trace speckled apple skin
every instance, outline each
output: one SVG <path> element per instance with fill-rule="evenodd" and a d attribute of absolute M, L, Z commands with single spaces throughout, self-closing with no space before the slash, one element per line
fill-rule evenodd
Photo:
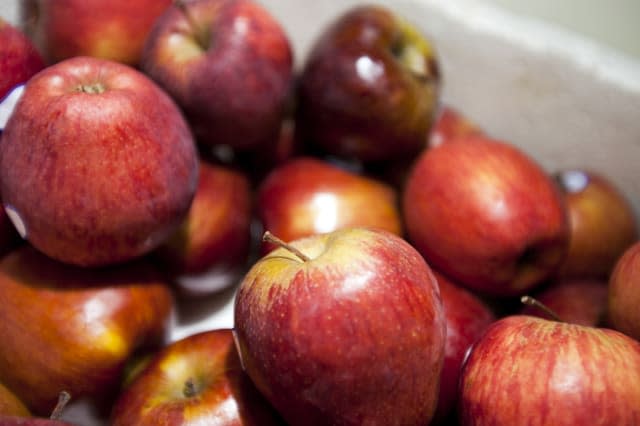
<path fill-rule="evenodd" d="M 32 43 L 21 30 L 10 24 L 0 17 L 0 42 L 2 47 L 0 49 L 0 76 L 0 101 L 4 98 L 15 85 L 25 82 L 36 73 L 44 68 L 45 64 L 40 54 Z"/>
<path fill-rule="evenodd" d="M 134 66 L 138 65 L 143 45 L 153 24 L 158 17 L 172 2 L 171 0 L 112 0 L 108 1 L 92 0 L 21 0 L 21 13 L 26 32 L 36 44 L 49 64 L 77 56 L 89 56 L 112 60 Z"/>
<path fill-rule="evenodd" d="M 533 426 L 614 425 L 637 425 L 640 419 L 640 343 L 617 331 L 557 322 L 529 316 L 510 316 L 494 322 L 473 347 L 463 367 L 460 385 L 460 417 L 462 425 L 502 425 L 525 424 Z"/>
<path fill-rule="evenodd" d="M 259 392 L 243 370 L 236 350 L 231 329 L 215 329 L 194 334 L 169 345 L 155 355 L 147 366 L 121 394 L 113 408 L 109 424 L 116 426 L 136 425 L 141 426 L 208 425 L 231 426 L 261 426 L 284 425 L 280 417 Z M 185 382 L 193 381 L 196 394 L 192 396 L 184 396 Z"/>
<path fill-rule="evenodd" d="M 170 7 L 156 22 L 143 51 L 141 68 L 170 93 L 186 113 L 199 143 L 206 147 L 225 145 L 240 151 L 253 150 L 276 144 L 287 104 L 292 82 L 293 52 L 287 35 L 278 21 L 258 3 L 251 0 L 197 0 L 186 3 L 186 8 L 198 27 L 194 29 L 185 14 L 176 6 Z M 201 30 L 209 46 L 200 46 L 197 34 Z"/>
<path fill-rule="evenodd" d="M 331 233 L 299 239 L 291 244 L 312 259 L 304 263 L 289 251 L 281 248 L 272 251 L 253 266 L 241 284 L 235 302 L 235 329 L 238 345 L 245 369 L 256 385 L 291 425 L 428 424 L 435 409 L 444 352 L 445 324 L 437 282 L 423 259 L 407 242 L 389 232 L 362 228 L 350 228 Z"/>
<path fill-rule="evenodd" d="M 0 146 L 0 188 L 5 209 L 15 212 L 24 227 L 24 238 L 46 254 L 60 261 L 85 266 L 97 266 L 126 261 L 145 254 L 158 246 L 183 222 L 195 192 L 198 174 L 198 156 L 191 132 L 175 103 L 150 79 L 132 68 L 114 62 L 86 57 L 76 57 L 49 67 L 31 79 L 7 124 Z M 104 87 L 103 93 L 86 93 L 78 91 L 78 86 L 98 84 Z"/>
<path fill-rule="evenodd" d="M 612 326 L 618 330 L 640 341 L 640 241 L 635 243 L 625 251 L 616 263 L 609 282 L 608 303 L 608 315 Z"/>
<path fill-rule="evenodd" d="M 560 191 L 541 165 L 523 151 L 509 143 L 484 137 L 468 137 L 449 142 L 425 151 L 418 157 L 410 174 L 403 194 L 402 209 L 408 238 L 431 265 L 467 288 L 496 296 L 520 295 L 534 288 L 555 273 L 566 255 L 569 236 L 568 215 Z"/>
<path fill-rule="evenodd" d="M 120 380 L 127 359 L 143 347 L 155 347 L 165 343 L 173 310 L 173 297 L 169 286 L 155 269 L 147 263 L 138 262 L 101 269 L 75 267 L 51 260 L 27 244 L 4 257 L 0 265 L 0 337 L 0 381 L 10 387 L 35 415 L 48 416 L 56 403 L 58 395 L 63 389 L 69 392 L 74 400 L 81 400 L 85 397 L 109 398 Z"/>

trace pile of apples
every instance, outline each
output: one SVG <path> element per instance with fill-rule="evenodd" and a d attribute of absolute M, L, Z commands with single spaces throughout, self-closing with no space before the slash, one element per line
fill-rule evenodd
<path fill-rule="evenodd" d="M 494 137 L 440 97 L 443 80 L 435 46 L 408 21 L 382 5 L 358 5 L 339 14 L 321 33 L 297 70 L 291 44 L 282 24 L 255 0 L 29 0 L 22 3 L 21 28 L 0 20 L 0 187 L 4 210 L 0 223 L 0 425 L 70 425 L 63 405 L 67 400 L 89 402 L 95 419 L 110 425 L 376 425 L 477 424 L 510 425 L 640 425 L 640 246 L 636 214 L 616 185 L 595 170 L 548 170 L 515 145 Z M 214 297 L 225 292 L 234 294 L 233 327 L 205 330 L 175 340 L 169 337 L 177 317 L 206 302 L 205 316 L 219 308 Z"/>

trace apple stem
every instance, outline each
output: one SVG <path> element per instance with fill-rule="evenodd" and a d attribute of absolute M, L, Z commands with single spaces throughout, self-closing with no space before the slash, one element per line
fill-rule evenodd
<path fill-rule="evenodd" d="M 61 391 L 58 397 L 58 400 L 50 416 L 50 420 L 59 420 L 61 417 L 64 409 L 70 400 L 71 396 L 69 392 L 65 391 Z"/>
<path fill-rule="evenodd" d="M 262 240 L 276 245 L 285 249 L 289 251 L 298 257 L 304 262 L 311 260 L 309 257 L 296 248 L 275 236 L 271 232 L 267 231 L 263 234 Z"/>
<path fill-rule="evenodd" d="M 189 377 L 186 381 L 184 385 L 183 392 L 184 396 L 188 398 L 192 398 L 192 397 L 196 396 L 197 393 L 195 384 L 193 378 Z"/>
<path fill-rule="evenodd" d="M 199 45 L 205 49 L 209 46 L 209 41 L 207 35 L 207 31 L 201 31 L 201 29 L 190 10 L 188 9 L 186 0 L 174 0 L 173 3 L 182 13 L 185 17 L 189 25 L 195 34 Z"/>
<path fill-rule="evenodd" d="M 530 306 L 537 308 L 541 310 L 546 313 L 549 317 L 556 321 L 560 322 L 564 322 L 555 312 L 541 302 L 530 296 L 526 295 L 521 297 L 521 303 Z"/>

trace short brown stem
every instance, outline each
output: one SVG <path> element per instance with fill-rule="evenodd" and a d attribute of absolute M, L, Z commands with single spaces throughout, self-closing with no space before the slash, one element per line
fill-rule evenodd
<path fill-rule="evenodd" d="M 76 89 L 79 92 L 91 94 L 99 94 L 104 92 L 105 90 L 105 86 L 100 83 L 95 83 L 93 84 L 82 84 L 77 86 Z"/>
<path fill-rule="evenodd" d="M 71 396 L 69 392 L 65 391 L 61 391 L 58 397 L 58 401 L 51 414 L 50 417 L 51 420 L 57 420 L 61 418 L 64 409 L 70 400 Z"/>
<path fill-rule="evenodd" d="M 531 296 L 526 295 L 521 297 L 521 303 L 539 309 L 549 316 L 552 319 L 559 322 L 564 322 L 555 312 L 539 301 Z"/>
<path fill-rule="evenodd" d="M 271 232 L 267 231 L 263 235 L 263 241 L 276 245 L 285 249 L 289 251 L 295 255 L 299 258 L 304 262 L 311 260 L 309 257 L 296 248 L 275 236 Z"/>

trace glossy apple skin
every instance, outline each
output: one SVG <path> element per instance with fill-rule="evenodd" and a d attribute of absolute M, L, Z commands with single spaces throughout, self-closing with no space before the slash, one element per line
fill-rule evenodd
<path fill-rule="evenodd" d="M 292 82 L 293 54 L 288 37 L 280 23 L 265 9 L 253 0 L 194 0 L 186 3 L 185 7 L 197 26 L 193 28 L 184 12 L 175 5 L 167 9 L 155 24 L 144 47 L 141 68 L 168 91 L 184 110 L 199 142 L 206 147 L 224 145 L 239 151 L 255 150 L 266 145 L 276 145 Z M 206 44 L 198 39 L 205 38 Z"/>
<path fill-rule="evenodd" d="M 224 425 L 232 426 L 247 425 L 263 426 L 283 424 L 279 416 L 258 391 L 243 370 L 235 346 L 231 329 L 216 329 L 195 334 L 170 344 L 152 358 L 148 365 L 122 393 L 113 408 L 110 424 L 114 426 L 127 425 L 151 426 Z M 196 395 L 188 396 L 184 394 L 185 383 L 190 380 L 195 383 Z"/>
<path fill-rule="evenodd" d="M 308 55 L 301 74 L 298 95 L 298 122 L 306 139 L 321 150 L 337 156 L 358 159 L 367 162 L 385 161 L 413 155 L 426 145 L 426 137 L 433 120 L 439 95 L 440 79 L 435 52 L 427 39 L 408 23 L 385 7 L 377 5 L 357 5 L 338 16 L 319 36 Z M 415 66 L 411 67 L 403 63 L 401 50 L 411 45 Z"/>
<path fill-rule="evenodd" d="M 451 417 L 456 406 L 458 397 L 458 386 L 462 364 L 467 351 L 491 324 L 496 320 L 496 316 L 489 307 L 479 297 L 435 270 L 433 272 L 437 279 L 445 315 L 446 329 L 445 352 L 440 384 L 440 388 L 437 408 L 431 425 L 442 424 L 447 424 L 451 421 Z"/>
<path fill-rule="evenodd" d="M 181 293 L 186 296 L 201 296 L 219 291 L 237 282 L 243 272 L 249 256 L 251 236 L 252 206 L 252 191 L 249 180 L 242 171 L 200 160 L 199 183 L 186 219 L 177 231 L 156 252 L 160 262 L 173 278 Z"/>
<path fill-rule="evenodd" d="M 437 282 L 424 260 L 406 241 L 386 231 L 361 228 L 349 228 L 296 240 L 290 243 L 311 259 L 304 262 L 284 248 L 278 248 L 255 263 L 241 283 L 235 301 L 235 331 L 243 365 L 257 387 L 291 425 L 358 424 L 427 424 L 435 411 L 444 352 L 445 322 Z"/>
<path fill-rule="evenodd" d="M 566 278 L 602 279 L 607 281 L 615 263 L 622 253 L 639 238 L 638 227 L 633 209 L 623 193 L 606 177 L 594 171 L 576 169 L 560 171 L 554 175 L 560 187 L 568 209 L 570 229 L 570 243 L 567 256 L 557 275 Z"/>
<path fill-rule="evenodd" d="M 460 425 L 511 425 L 515 424 L 567 426 L 580 424 L 625 425 L 637 424 L 640 417 L 640 343 L 617 331 L 557 322 L 525 315 L 514 315 L 499 320 L 492 324 L 473 347 L 463 367 L 460 385 Z"/>
<path fill-rule="evenodd" d="M 409 240 L 434 267 L 460 284 L 477 291 L 495 296 L 512 296 L 522 294 L 534 288 L 554 273 L 564 258 L 567 250 L 569 230 L 566 208 L 556 185 L 538 163 L 513 145 L 493 139 L 475 137 L 456 140 L 424 151 L 418 159 L 407 181 L 402 204 L 404 220 Z"/>
<path fill-rule="evenodd" d="M 369 177 L 342 168 L 325 160 L 309 157 L 297 157 L 272 170 L 260 184 L 257 191 L 256 204 L 257 215 L 262 227 L 285 241 L 289 241 L 314 234 L 330 232 L 340 229 L 357 226 L 383 229 L 398 235 L 402 234 L 401 214 L 398 206 L 399 198 L 396 190 L 384 183 Z M 263 254 L 275 248 L 272 244 L 264 243 Z"/>
<path fill-rule="evenodd" d="M 20 29 L 12 25 L 0 17 L 0 74 L 2 77 L 0 80 L 0 101 L 4 98 L 12 88 L 21 83 L 28 81 L 34 74 L 43 69 L 45 65 L 43 60 L 33 44 Z"/>
<path fill-rule="evenodd" d="M 126 261 L 150 252 L 163 242 L 183 222 L 196 189 L 198 173 L 198 156 L 192 135 L 177 106 L 158 86 L 140 72 L 119 63 L 88 57 L 77 57 L 52 65 L 30 80 L 7 124 L 0 147 L 0 186 L 5 210 L 18 217 L 25 238 L 45 254 L 60 261 L 85 266 L 97 266 Z M 79 89 L 103 91 L 98 93 L 84 93 Z"/>
<path fill-rule="evenodd" d="M 173 0 L 111 0 L 107 2 L 99 0 L 22 0 L 21 5 L 21 18 L 26 32 L 34 42 L 49 64 L 77 56 L 89 56 L 121 62 L 133 66 L 138 65 L 143 45 L 153 24 L 159 15 L 171 4 Z"/>
<path fill-rule="evenodd" d="M 1 383 L 0 384 L 0 419 L 2 419 L 2 416 L 9 416 L 30 417 L 31 415 L 29 410 L 24 404 L 11 390 Z"/>
<path fill-rule="evenodd" d="M 434 147 L 451 140 L 473 136 L 477 137 L 486 136 L 485 131 L 476 123 L 469 118 L 460 110 L 448 104 L 441 104 L 432 127 L 429 132 L 428 139 L 428 147 Z"/>
<path fill-rule="evenodd" d="M 623 253 L 616 263 L 613 271 L 609 280 L 608 307 L 609 320 L 612 327 L 638 340 L 640 340 L 640 300 L 640 241 L 637 241 Z"/>
<path fill-rule="evenodd" d="M 608 286 L 607 281 L 568 279 L 553 282 L 536 292 L 532 296 L 552 311 L 564 322 L 594 327 L 603 325 L 607 323 L 607 308 Z M 522 314 L 531 315 L 551 319 L 546 313 L 538 308 L 530 306 L 524 306 L 521 310 Z"/>
<path fill-rule="evenodd" d="M 57 262 L 43 255 L 28 244 L 4 257 L 0 264 L 0 339 L 3 343 L 0 347 L 0 378 L 36 415 L 49 415 L 61 390 L 67 390 L 76 401 L 83 398 L 107 398 L 118 382 L 126 361 L 135 351 L 164 344 L 173 310 L 173 298 L 168 285 L 153 266 L 143 263 L 133 263 L 101 269 L 80 268 Z"/>

